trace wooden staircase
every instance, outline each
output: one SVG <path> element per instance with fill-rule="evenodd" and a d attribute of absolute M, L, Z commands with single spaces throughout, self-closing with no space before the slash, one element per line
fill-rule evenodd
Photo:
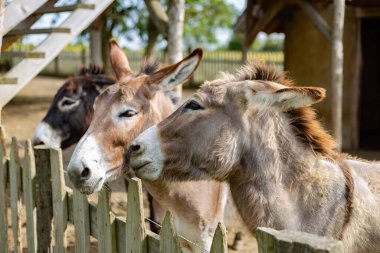
<path fill-rule="evenodd" d="M 4 107 L 12 98 L 38 74 L 78 35 L 92 23 L 114 0 L 88 0 L 84 3 L 55 7 L 57 0 L 13 0 L 5 9 L 3 32 L 3 46 L 2 51 L 8 47 L 19 38 L 27 34 L 48 34 L 45 40 L 33 50 L 28 52 L 3 52 L 1 56 L 20 57 L 24 58 L 20 62 L 0 78 L 0 109 Z M 59 27 L 38 29 L 31 29 L 32 25 L 44 14 L 49 13 L 58 13 L 60 12 L 72 12 L 69 16 Z"/>

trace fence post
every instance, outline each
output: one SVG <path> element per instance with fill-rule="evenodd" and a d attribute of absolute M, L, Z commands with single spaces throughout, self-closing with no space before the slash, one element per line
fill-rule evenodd
<path fill-rule="evenodd" d="M 98 198 L 97 217 L 98 239 L 98 252 L 116 252 L 116 243 L 115 228 L 113 225 L 114 220 L 114 216 L 111 217 L 110 212 L 111 211 L 110 206 L 110 201 L 108 189 L 104 188 L 99 192 Z"/>
<path fill-rule="evenodd" d="M 30 140 L 25 142 L 25 155 L 23 167 L 22 171 L 23 179 L 23 188 L 24 200 L 26 211 L 27 225 L 26 223 L 27 229 L 27 234 L 28 252 L 32 253 L 37 251 L 37 232 L 36 228 L 37 224 L 35 198 L 35 184 L 34 186 L 35 178 L 35 162 L 33 150 Z"/>
<path fill-rule="evenodd" d="M 168 211 L 167 210 L 163 223 L 160 235 L 160 252 L 183 253 L 178 239 L 177 234 L 174 228 L 172 214 Z"/>
<path fill-rule="evenodd" d="M 227 253 L 228 251 L 227 241 L 226 236 L 226 230 L 224 226 L 220 223 L 219 223 L 214 235 L 212 244 L 211 248 L 210 253 Z"/>
<path fill-rule="evenodd" d="M 90 252 L 90 242 L 89 237 L 90 233 L 89 212 L 89 206 L 88 202 L 87 197 L 75 189 L 73 189 L 73 211 L 75 231 L 75 253 L 86 253 Z"/>
<path fill-rule="evenodd" d="M 146 253 L 147 249 L 146 237 L 143 208 L 142 189 L 141 181 L 137 178 L 133 178 L 129 180 L 128 193 L 127 213 L 126 226 L 126 248 L 128 253 L 132 252 L 135 253 Z"/>
<path fill-rule="evenodd" d="M 36 191 L 37 222 L 37 246 L 38 252 L 48 253 L 52 252 L 51 247 L 52 233 L 52 228 L 51 223 L 53 214 L 52 197 L 51 174 L 51 168 L 50 153 L 49 149 L 44 145 L 34 147 L 35 158 L 36 164 L 36 185 L 35 183 Z"/>
<path fill-rule="evenodd" d="M 65 187 L 66 189 L 63 171 L 62 154 L 60 149 L 50 149 L 51 173 L 52 177 L 53 213 L 54 224 L 55 234 L 55 247 L 54 252 L 58 253 L 62 253 L 66 252 L 66 239 L 65 232 L 67 224 L 67 203 L 66 194 Z"/>
<path fill-rule="evenodd" d="M 343 246 L 341 242 L 337 240 L 330 238 L 320 236 L 298 231 L 294 231 L 286 230 L 279 231 L 269 228 L 265 228 L 261 227 L 256 230 L 256 237 L 258 245 L 259 253 L 277 253 L 298 252 L 321 253 L 343 253 Z"/>
<path fill-rule="evenodd" d="M 18 145 L 17 141 L 15 137 L 13 137 L 12 140 L 10 153 L 9 172 L 10 187 L 11 205 L 11 210 L 13 238 L 14 252 L 22 252 L 21 227 L 21 210 L 22 206 L 20 189 L 21 185 L 21 170 L 19 157 L 18 150 Z"/>
<path fill-rule="evenodd" d="M 7 199 L 6 193 L 7 187 L 7 180 L 8 160 L 6 157 L 6 151 L 4 141 L 3 139 L 0 139 L 0 245 L 4 245 L 0 249 L 0 253 L 4 253 L 8 252 L 8 238 L 7 234 L 8 230 L 7 214 Z M 0 125 L 0 136 L 4 136 L 4 129 Z"/>

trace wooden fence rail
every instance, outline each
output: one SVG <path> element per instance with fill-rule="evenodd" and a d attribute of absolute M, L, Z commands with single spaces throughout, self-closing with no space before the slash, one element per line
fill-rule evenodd
<path fill-rule="evenodd" d="M 90 252 L 90 236 L 97 239 L 98 252 L 143 253 L 159 252 L 170 253 L 181 253 L 180 241 L 187 235 L 178 236 L 175 230 L 170 212 L 167 213 L 162 225 L 161 234 L 158 235 L 146 229 L 143 211 L 142 184 L 138 178 L 132 178 L 129 182 L 126 218 L 116 217 L 110 207 L 110 193 L 104 188 L 98 193 L 98 204 L 88 201 L 86 196 L 75 190 L 72 190 L 65 185 L 61 151 L 40 146 L 33 148 L 30 141 L 25 142 L 24 159 L 19 158 L 19 144 L 13 137 L 8 158 L 4 143 L 0 141 L 0 252 L 22 252 L 23 248 L 27 248 L 27 252 L 66 252 L 68 247 L 66 239 L 66 229 L 69 223 L 74 224 L 75 230 L 75 252 L 82 253 Z M 294 252 L 288 249 L 297 249 L 297 252 L 341 252 L 341 246 L 340 242 L 303 233 L 286 231 L 284 232 L 263 228 L 258 230 L 257 235 L 260 253 L 269 252 Z M 223 225 L 219 224 L 215 232 L 210 253 L 228 253 L 226 231 Z M 26 245 L 22 245 L 22 219 L 26 220 Z M 318 249 L 313 251 L 303 251 L 299 249 Z M 21 211 L 25 213 L 26 219 L 22 218 Z M 11 220 L 7 213 L 11 209 Z M 13 233 L 7 230 L 9 224 Z M 4 133 L 0 127 L 0 137 Z M 12 234 L 9 239 L 8 234 Z"/>

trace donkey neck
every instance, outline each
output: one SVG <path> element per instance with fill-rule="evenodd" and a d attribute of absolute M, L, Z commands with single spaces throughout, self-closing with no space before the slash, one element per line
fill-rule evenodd
<path fill-rule="evenodd" d="M 318 158 L 311 148 L 306 144 L 301 143 L 293 133 L 287 118 L 276 112 L 262 113 L 254 119 L 250 120 L 250 127 L 245 134 L 249 134 L 248 143 L 243 144 L 240 162 L 233 170 L 229 179 L 232 194 L 239 211 L 245 221 L 252 232 L 259 226 L 267 226 L 279 229 L 292 229 L 323 234 L 332 228 L 318 226 L 319 218 L 315 211 L 324 208 L 323 213 L 328 213 L 326 219 L 336 216 L 335 211 L 329 210 L 332 206 L 339 210 L 340 205 L 336 205 L 336 201 L 344 196 L 344 182 L 341 172 L 338 167 L 322 158 Z M 338 180 L 334 190 L 334 181 L 337 177 L 343 180 Z M 331 203 L 326 203 L 326 198 L 332 199 Z M 319 223 L 325 225 L 325 220 Z"/>

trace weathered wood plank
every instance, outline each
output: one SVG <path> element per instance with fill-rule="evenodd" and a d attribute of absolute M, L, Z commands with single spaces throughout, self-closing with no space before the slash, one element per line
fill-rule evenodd
<path fill-rule="evenodd" d="M 172 215 L 171 215 L 169 211 L 168 211 L 164 219 L 160 235 L 161 240 L 160 243 L 160 252 L 182 253 L 182 249 L 181 249 L 177 234 L 174 228 Z"/>
<path fill-rule="evenodd" d="M 14 0 L 7 5 L 5 11 L 3 34 L 5 34 L 15 27 L 22 21 L 25 19 L 45 3 L 48 1 L 46 0 L 27 0 L 29 1 L 21 0 Z"/>
<path fill-rule="evenodd" d="M 50 150 L 45 146 L 42 145 L 34 147 L 35 160 L 36 164 L 36 180 L 35 180 L 37 216 L 37 246 L 38 252 L 51 252 L 52 232 L 52 226 L 51 222 L 53 217 L 52 192 L 51 179 L 51 171 Z"/>
<path fill-rule="evenodd" d="M 117 235 L 116 242 L 116 246 L 117 252 L 123 253 L 126 252 L 126 223 L 125 219 L 119 218 L 121 217 L 116 217 L 114 224 L 115 222 L 116 237 Z"/>
<path fill-rule="evenodd" d="M 22 206 L 21 199 L 20 187 L 22 182 L 21 181 L 21 170 L 19 157 L 18 150 L 18 145 L 17 141 L 15 137 L 13 137 L 12 140 L 10 154 L 9 170 L 10 176 L 9 174 L 10 185 L 11 207 L 11 213 L 13 238 L 13 242 L 14 252 L 22 252 L 21 226 L 21 210 Z"/>
<path fill-rule="evenodd" d="M 133 178 L 129 180 L 128 193 L 127 213 L 126 238 L 126 246 L 127 252 L 141 253 L 145 253 L 147 249 L 146 237 L 144 216 L 143 211 L 143 205 L 142 190 L 141 181 L 137 178 Z"/>
<path fill-rule="evenodd" d="M 4 51 L 6 52 L 2 52 L 1 56 L 4 57 L 10 57 L 31 58 L 43 58 L 45 57 L 45 53 L 43 52 L 23 51 Z"/>
<path fill-rule="evenodd" d="M 302 232 L 296 231 L 285 230 L 279 231 L 269 228 L 261 228 L 256 229 L 256 237 L 258 245 L 259 253 L 280 253 L 297 252 L 320 253 L 343 253 L 343 246 L 341 242 L 334 239 L 311 234 Z"/>
<path fill-rule="evenodd" d="M 87 197 L 78 191 L 74 189 L 73 192 L 73 214 L 75 230 L 75 253 L 85 253 L 90 252 L 90 242 L 89 237 L 90 233 L 89 216 L 89 207 Z"/>
<path fill-rule="evenodd" d="M 72 12 L 72 14 L 62 23 L 61 27 L 70 27 L 70 33 L 52 33 L 33 51 L 41 52 L 45 52 L 45 58 L 41 59 L 24 59 L 4 75 L 6 77 L 18 77 L 18 83 L 15 85 L 5 85 L 1 87 L 0 98 L 0 107 L 4 107 L 12 98 L 14 96 L 49 63 L 53 60 L 66 45 L 72 41 L 75 37 L 92 23 L 114 0 L 87 0 L 85 4 L 95 4 L 95 10 L 82 9 L 78 9 Z M 13 40 L 9 38 L 3 42 L 8 44 Z M 26 28 L 30 26 L 25 25 L 21 28 Z"/>
<path fill-rule="evenodd" d="M 55 27 L 53 28 L 48 28 L 30 29 L 19 29 L 10 31 L 6 36 L 24 35 L 29 34 L 41 34 L 60 33 L 70 33 L 70 28 L 64 27 Z"/>
<path fill-rule="evenodd" d="M 18 80 L 17 78 L 9 77 L 0 77 L 0 84 L 17 84 Z"/>
<path fill-rule="evenodd" d="M 342 148 L 342 140 L 343 136 L 342 128 L 343 106 L 343 63 L 344 55 L 343 46 L 344 48 L 343 41 L 344 17 L 345 13 L 345 0 L 333 0 L 333 28 L 332 32 L 331 55 L 331 74 L 332 96 L 332 101 L 331 105 L 332 125 L 333 135 L 336 141 L 337 145 L 337 150 L 340 152 Z"/>
<path fill-rule="evenodd" d="M 332 41 L 332 34 L 331 29 L 327 22 L 326 21 L 313 6 L 310 2 L 303 0 L 295 0 L 297 4 L 302 8 L 312 21 L 316 28 L 323 34 L 326 39 L 330 42 Z"/>
<path fill-rule="evenodd" d="M 67 245 L 65 232 L 67 225 L 67 204 L 66 199 L 65 184 L 63 170 L 62 158 L 62 154 L 60 149 L 50 149 L 51 170 L 52 180 L 53 211 L 54 222 L 55 236 L 55 248 L 54 252 L 58 253 L 62 253 L 66 252 L 66 247 Z"/>
<path fill-rule="evenodd" d="M 115 231 L 112 225 L 114 221 L 114 216 L 109 214 L 111 210 L 110 207 L 110 194 L 106 188 L 104 188 L 99 192 L 98 199 L 97 215 L 98 237 L 98 248 L 99 252 L 112 252 L 116 251 L 116 243 L 115 239 L 116 239 L 115 235 Z"/>
<path fill-rule="evenodd" d="M 8 164 L 8 160 L 6 157 L 6 151 L 4 143 L 5 135 L 4 130 L 0 125 L 0 245 L 3 245 L 3 247 L 0 247 L 0 253 L 6 253 L 8 250 L 8 239 L 7 232 L 8 228 L 7 213 L 7 200 L 8 198 L 6 193 L 7 189 L 7 180 Z"/>
<path fill-rule="evenodd" d="M 55 7 L 43 7 L 35 11 L 32 15 L 38 15 L 50 13 L 71 12 L 77 9 L 91 9 L 91 10 L 95 8 L 95 5 L 93 4 L 78 3 L 80 4 L 67 5 Z"/>
<path fill-rule="evenodd" d="M 23 181 L 23 193 L 26 212 L 27 224 L 26 222 L 27 232 L 27 236 L 28 252 L 31 253 L 37 252 L 37 213 L 35 201 L 35 184 L 34 186 L 36 172 L 35 165 L 35 159 L 33 149 L 29 139 L 25 144 L 25 154 L 24 163 L 22 171 Z"/>
<path fill-rule="evenodd" d="M 153 232 L 149 230 L 146 230 L 147 238 L 146 236 L 147 244 L 147 253 L 159 253 L 160 251 L 160 236 Z"/>
<path fill-rule="evenodd" d="M 227 241 L 226 234 L 226 230 L 224 226 L 220 223 L 219 223 L 214 235 L 212 244 L 211 248 L 210 253 L 227 253 L 228 251 Z"/>

